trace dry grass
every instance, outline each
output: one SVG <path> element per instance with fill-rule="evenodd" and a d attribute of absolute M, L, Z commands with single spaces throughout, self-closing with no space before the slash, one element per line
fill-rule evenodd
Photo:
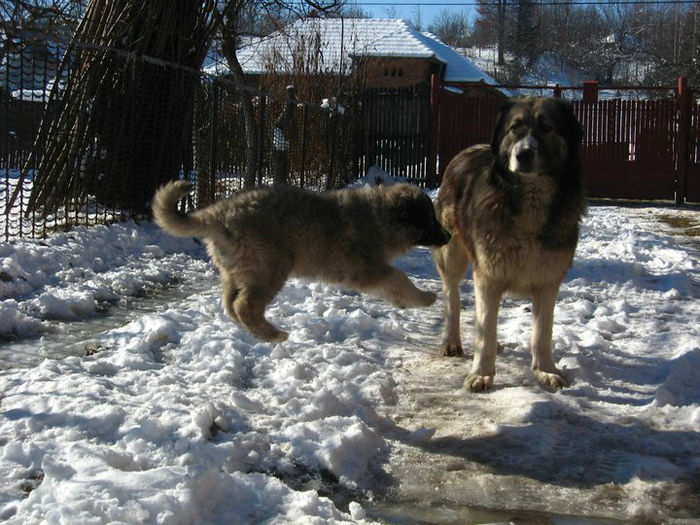
<path fill-rule="evenodd" d="M 697 217 L 693 217 L 686 215 L 679 215 L 663 214 L 656 218 L 666 225 L 678 231 L 679 234 L 692 237 L 700 237 L 700 213 Z"/>

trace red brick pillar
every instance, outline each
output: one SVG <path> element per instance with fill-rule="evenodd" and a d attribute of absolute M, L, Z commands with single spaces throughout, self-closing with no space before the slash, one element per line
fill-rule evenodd
<path fill-rule="evenodd" d="M 598 102 L 598 81 L 583 81 L 583 104 L 593 104 Z"/>

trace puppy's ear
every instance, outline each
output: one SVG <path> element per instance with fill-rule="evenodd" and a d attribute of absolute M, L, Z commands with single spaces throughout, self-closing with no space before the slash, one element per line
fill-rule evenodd
<path fill-rule="evenodd" d="M 491 143 L 491 150 L 494 157 L 498 156 L 499 149 L 503 131 L 508 113 L 515 103 L 511 100 L 507 100 L 502 106 L 497 116 L 497 123 L 492 136 Z"/>
<path fill-rule="evenodd" d="M 417 227 L 421 227 L 426 223 L 430 221 L 431 213 L 434 217 L 434 208 L 432 202 L 427 195 L 418 194 L 401 200 L 395 210 L 395 216 L 402 224 Z"/>

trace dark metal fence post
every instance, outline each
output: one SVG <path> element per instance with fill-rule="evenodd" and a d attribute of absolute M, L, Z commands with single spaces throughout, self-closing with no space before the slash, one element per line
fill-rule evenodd
<path fill-rule="evenodd" d="M 361 173 L 364 174 L 367 168 L 367 159 L 366 155 L 367 149 L 365 126 L 364 105 L 362 99 L 358 100 L 353 112 L 354 140 L 354 156 L 355 160 L 353 164 L 353 175 L 355 179 L 359 178 Z"/>
<path fill-rule="evenodd" d="M 266 96 L 263 94 L 259 94 L 259 107 L 258 150 L 259 159 L 257 166 L 258 173 L 257 175 L 258 185 L 262 185 L 263 181 L 265 150 L 265 131 L 266 109 Z"/>
<path fill-rule="evenodd" d="M 10 121 L 10 112 L 11 94 L 9 89 L 0 92 L 2 98 L 3 116 L 4 122 L 2 139 L 4 148 L 0 166 L 5 170 L 4 179 L 6 191 L 4 193 L 4 204 L 5 209 L 4 240 L 8 242 L 10 235 L 10 214 L 11 216 L 10 196 L 13 191 L 10 181 L 10 168 L 12 164 L 10 149 L 10 135 L 9 131 Z M 6 60 L 5 77 L 3 80 L 6 86 L 10 87 L 10 77 L 11 61 L 8 52 Z M 3 49 L 9 49 L 9 36 L 3 31 L 1 36 Z M 22 184 L 22 178 L 18 172 L 17 179 L 17 184 Z M 20 199 L 20 217 L 22 213 L 22 202 Z"/>
<path fill-rule="evenodd" d="M 300 186 L 305 187 L 306 154 L 307 132 L 308 110 L 307 106 L 305 104 L 302 111 L 301 143 L 300 168 L 299 166 L 300 175 Z"/>
<path fill-rule="evenodd" d="M 217 123 L 219 110 L 219 87 L 215 78 L 213 84 L 212 111 L 211 115 L 210 158 L 210 168 L 208 176 L 208 182 L 209 190 L 206 195 L 213 201 L 216 190 L 217 154 L 218 128 Z"/>
<path fill-rule="evenodd" d="M 326 123 L 326 151 L 328 158 L 328 170 L 325 187 L 327 190 L 335 188 L 337 183 L 335 171 L 335 158 L 337 134 L 337 116 L 335 112 L 335 107 L 333 110 L 328 113 L 328 117 Z"/>
<path fill-rule="evenodd" d="M 288 180 L 289 164 L 289 154 L 292 143 L 294 110 L 297 102 L 294 86 L 289 85 L 286 89 L 284 108 L 277 119 L 273 131 L 273 182 L 275 184 L 287 184 Z"/>
<path fill-rule="evenodd" d="M 426 180 L 426 187 L 435 187 L 439 182 L 438 166 L 437 162 L 438 154 L 439 131 L 440 89 L 441 91 L 440 79 L 437 74 L 432 74 L 431 79 L 430 108 L 430 139 L 428 153 Z"/>
<path fill-rule="evenodd" d="M 690 149 L 689 149 L 691 117 L 692 93 L 686 77 L 681 77 L 678 81 L 678 148 L 677 171 L 677 184 L 675 196 L 675 203 L 679 205 L 684 204 L 686 196 Z"/>

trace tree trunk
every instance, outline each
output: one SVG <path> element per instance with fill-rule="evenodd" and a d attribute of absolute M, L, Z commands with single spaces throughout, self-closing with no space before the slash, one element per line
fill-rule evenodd
<path fill-rule="evenodd" d="M 248 188 L 256 185 L 256 177 L 259 170 L 258 155 L 259 147 L 255 111 L 252 100 L 252 93 L 244 89 L 239 89 L 239 93 L 244 117 L 244 122 L 246 141 L 246 172 L 244 178 L 244 187 Z M 230 67 L 234 80 L 238 86 L 245 86 L 245 80 L 242 68 L 235 53 L 226 56 Z"/>
<path fill-rule="evenodd" d="M 506 9 L 506 0 L 499 0 L 497 4 L 497 51 L 498 55 L 497 59 L 497 63 L 500 67 L 505 64 L 504 54 L 505 42 Z"/>
<path fill-rule="evenodd" d="M 100 204 L 139 213 L 148 212 L 150 200 L 156 188 L 165 181 L 179 176 L 186 142 L 186 120 L 192 117 L 194 91 L 199 80 L 198 72 L 209 45 L 214 26 L 215 0 L 199 2 L 172 2 L 168 0 L 91 0 L 84 18 L 77 29 L 61 68 L 65 72 L 70 69 L 69 79 L 62 96 L 47 109 L 39 134 L 38 143 L 45 144 L 30 199 L 30 209 L 44 208 L 44 213 L 51 213 L 60 206 L 72 206 L 93 195 Z"/>
<path fill-rule="evenodd" d="M 232 2 L 226 5 L 223 15 L 224 19 L 221 25 L 222 37 L 222 52 L 227 61 L 234 80 L 237 86 L 246 86 L 245 77 L 236 53 L 239 38 L 237 24 L 238 24 L 240 12 L 244 5 L 243 0 Z M 246 172 L 244 178 L 244 188 L 255 187 L 257 174 L 259 170 L 258 161 L 259 144 L 254 107 L 252 100 L 252 92 L 244 88 L 239 88 L 239 94 L 243 111 L 246 140 Z"/>

